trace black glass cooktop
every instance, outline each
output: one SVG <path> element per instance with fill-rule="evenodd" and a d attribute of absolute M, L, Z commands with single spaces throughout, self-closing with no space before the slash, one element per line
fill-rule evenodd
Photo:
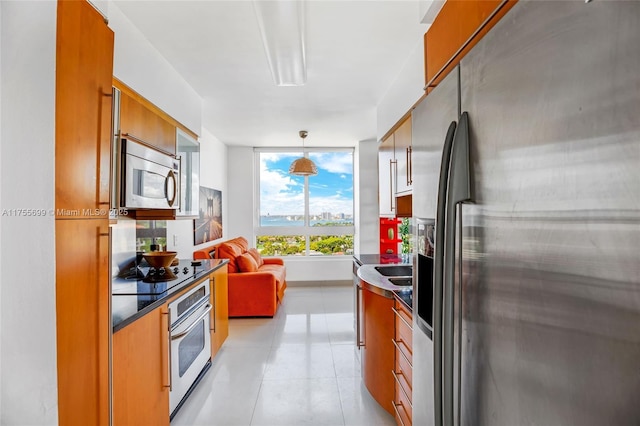
<path fill-rule="evenodd" d="M 210 269 L 202 265 L 202 261 L 180 260 L 178 264 L 165 269 L 156 269 L 144 264 L 130 269 L 125 276 L 112 279 L 112 293 L 114 296 L 121 295 L 159 295 L 183 285 L 203 275 Z"/>

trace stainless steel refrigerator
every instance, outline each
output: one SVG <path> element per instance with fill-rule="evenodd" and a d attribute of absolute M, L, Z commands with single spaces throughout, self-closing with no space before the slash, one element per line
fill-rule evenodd
<path fill-rule="evenodd" d="M 412 113 L 414 166 L 413 207 L 417 232 L 414 285 L 413 375 L 413 425 L 640 425 L 640 1 L 521 1 L 506 15 Z"/>

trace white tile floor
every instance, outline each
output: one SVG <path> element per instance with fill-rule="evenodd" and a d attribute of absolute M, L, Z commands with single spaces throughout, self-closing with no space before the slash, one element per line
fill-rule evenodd
<path fill-rule="evenodd" d="M 172 426 L 214 425 L 275 426 L 330 425 L 361 425 L 372 426 L 395 425 L 395 420 L 372 399 L 361 380 L 359 356 L 354 345 L 353 306 L 353 289 L 349 286 L 328 286 L 324 287 L 291 287 L 287 289 L 283 303 L 273 319 L 231 319 L 229 337 L 215 358 L 212 367 L 172 421 Z"/>

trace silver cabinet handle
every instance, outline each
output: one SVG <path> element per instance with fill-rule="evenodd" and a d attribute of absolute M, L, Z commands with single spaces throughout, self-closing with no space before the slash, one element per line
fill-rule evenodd
<path fill-rule="evenodd" d="M 403 423 L 402 418 L 397 407 L 399 405 L 394 402 L 396 401 L 392 401 L 392 403 L 393 407 L 398 419 L 399 419 L 401 426 L 405 426 L 404 421 Z"/>
<path fill-rule="evenodd" d="M 363 340 L 360 332 L 361 328 L 360 308 L 362 301 L 361 295 L 362 289 L 358 284 L 356 294 L 356 344 L 358 349 L 365 346 L 364 338 Z"/>
<path fill-rule="evenodd" d="M 217 302 L 216 289 L 216 285 L 215 278 L 211 281 L 213 281 L 213 291 L 214 289 L 213 298 L 214 299 L 213 302 L 214 302 L 213 307 L 214 312 L 213 319 L 213 330 L 215 333 L 217 324 L 216 321 L 216 310 Z"/>
<path fill-rule="evenodd" d="M 394 171 L 393 167 L 395 163 L 396 166 L 398 161 L 390 159 L 389 161 L 390 181 L 390 208 L 392 211 L 397 209 L 394 205 L 394 200 L 396 191 L 397 193 L 397 188 L 395 183 L 396 181 L 394 178 Z"/>
<path fill-rule="evenodd" d="M 401 341 L 399 342 L 398 342 L 394 339 L 392 339 L 393 344 L 404 359 L 409 365 L 412 369 L 413 368 L 412 363 L 402 351 L 398 343 L 405 343 Z"/>
<path fill-rule="evenodd" d="M 394 307 L 391 307 L 392 311 L 401 319 L 404 324 L 412 330 L 414 330 L 413 329 L 412 325 L 409 324 Z"/>
<path fill-rule="evenodd" d="M 172 391 L 172 385 L 171 372 L 172 368 L 171 349 L 170 326 L 170 312 L 168 311 L 161 314 L 166 317 L 167 325 L 166 329 L 167 333 L 167 337 L 166 342 L 167 342 L 168 364 L 168 371 L 169 385 L 163 385 L 163 387 L 168 387 Z"/>
<path fill-rule="evenodd" d="M 402 385 L 401 385 L 398 377 L 396 372 L 393 370 L 392 369 L 392 374 L 398 386 L 400 387 L 401 391 L 404 395 L 408 402 L 410 407 L 413 408 L 412 405 L 411 400 L 408 396 Z"/>
<path fill-rule="evenodd" d="M 182 332 L 179 333 L 171 336 L 171 340 L 175 340 L 180 338 L 186 335 L 187 334 L 194 328 L 198 325 L 198 323 L 208 315 L 212 308 L 212 304 L 208 304 L 206 310 L 195 320 L 193 322 L 187 329 Z"/>

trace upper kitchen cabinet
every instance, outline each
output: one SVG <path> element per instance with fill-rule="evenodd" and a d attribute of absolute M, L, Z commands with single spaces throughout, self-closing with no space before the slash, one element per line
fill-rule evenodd
<path fill-rule="evenodd" d="M 198 135 L 183 125 L 171 116 L 118 79 L 113 78 L 113 86 L 120 91 L 119 120 L 120 134 L 129 139 L 137 140 L 172 155 L 176 155 L 177 141 L 177 129 L 179 129 L 190 138 L 197 139 Z"/>
<path fill-rule="evenodd" d="M 400 196 L 410 192 L 412 188 L 412 140 L 411 117 L 410 115 L 397 129 L 394 133 L 395 151 L 395 157 L 397 162 L 396 195 Z"/>
<path fill-rule="evenodd" d="M 199 217 L 199 186 L 200 164 L 200 146 L 199 142 L 181 129 L 177 129 L 177 155 L 180 161 L 180 207 L 176 215 L 182 217 L 191 217 L 195 218 Z"/>
<path fill-rule="evenodd" d="M 150 105 L 134 95 L 121 90 L 120 109 L 120 128 L 121 134 L 135 140 L 141 141 L 158 149 L 170 154 L 176 154 L 176 127 L 157 113 L 151 109 Z"/>
<path fill-rule="evenodd" d="M 60 1 L 58 5 L 56 52 L 55 159 L 55 198 L 56 218 L 87 218 L 108 217 L 109 201 L 112 71 L 113 65 L 114 33 L 109 29 L 101 15 L 85 2 L 74 2 Z"/>
<path fill-rule="evenodd" d="M 57 5 L 55 123 L 55 254 L 57 377 L 57 401 L 58 423 L 62 425 L 109 425 L 109 356 L 110 316 L 109 225 L 108 220 L 109 198 L 111 120 L 111 94 L 114 36 L 101 15 L 86 1 L 59 1 Z"/>
<path fill-rule="evenodd" d="M 460 61 L 468 52 L 515 4 L 518 0 L 447 0 L 424 36 L 425 80 L 428 90 L 436 86 Z"/>
<path fill-rule="evenodd" d="M 196 134 L 187 128 L 122 82 L 114 78 L 113 82 L 114 102 L 113 106 L 114 120 L 113 161 L 114 165 L 112 202 L 113 206 L 127 208 L 127 215 L 132 218 L 143 220 L 170 220 L 182 218 L 193 218 L 198 216 L 200 149 Z M 137 146 L 153 154 L 131 154 L 140 158 L 148 159 L 161 153 L 173 160 L 168 163 L 157 163 L 165 166 L 169 165 L 171 170 L 167 176 L 163 174 L 167 169 L 160 171 L 154 170 L 155 176 L 148 183 L 149 189 L 153 184 L 162 193 L 162 186 L 169 182 L 174 191 L 168 192 L 165 185 L 165 196 L 171 201 L 166 205 L 159 206 L 154 203 L 137 203 L 133 205 L 122 202 L 136 188 L 128 183 L 127 174 L 133 162 L 123 165 L 124 151 L 124 140 L 133 142 L 132 147 Z M 137 192 L 132 197 L 153 198 Z M 159 181 L 156 176 L 165 176 L 166 181 Z M 137 163 L 141 170 L 152 171 Z"/>
<path fill-rule="evenodd" d="M 380 143 L 378 151 L 379 188 L 379 210 L 380 216 L 395 216 L 395 191 L 396 167 L 395 152 L 394 135 L 392 134 Z"/>
<path fill-rule="evenodd" d="M 393 131 L 384 139 L 379 146 L 379 203 L 380 215 L 394 217 L 403 216 L 411 216 L 410 202 L 405 201 L 411 199 L 412 183 L 412 132 L 411 115 L 395 126 Z M 402 202 L 403 211 L 398 211 L 398 202 Z"/>

